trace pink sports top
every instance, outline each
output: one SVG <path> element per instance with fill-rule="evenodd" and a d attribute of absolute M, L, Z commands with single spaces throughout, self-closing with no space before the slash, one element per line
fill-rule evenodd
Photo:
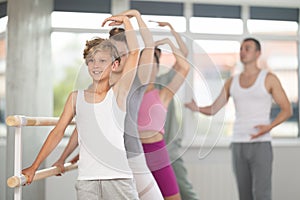
<path fill-rule="evenodd" d="M 167 110 L 162 103 L 159 96 L 159 90 L 155 89 L 144 94 L 140 107 L 138 114 L 138 130 L 141 131 L 157 131 L 163 134 L 164 132 L 164 127 L 167 111 Z"/>

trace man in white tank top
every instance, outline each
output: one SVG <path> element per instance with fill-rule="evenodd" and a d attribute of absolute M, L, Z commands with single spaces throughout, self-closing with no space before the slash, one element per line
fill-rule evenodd
<path fill-rule="evenodd" d="M 292 111 L 290 103 L 284 91 L 278 78 L 274 74 L 260 69 L 257 65 L 257 61 L 261 53 L 261 47 L 259 41 L 253 38 L 247 38 L 242 41 L 240 52 L 240 59 L 244 66 L 244 70 L 240 74 L 230 78 L 226 82 L 220 95 L 212 105 L 204 107 L 198 107 L 193 99 L 191 103 L 186 103 L 186 107 L 193 111 L 197 111 L 207 115 L 213 115 L 219 111 L 228 101 L 231 95 L 235 103 L 236 119 L 234 125 L 232 143 L 232 155 L 233 167 L 237 182 L 240 200 L 272 200 L 271 196 L 272 192 L 271 187 L 272 166 L 273 156 L 270 131 L 276 126 L 288 119 L 292 115 Z M 280 112 L 272 122 L 270 119 L 270 115 L 272 99 L 277 103 L 280 108 Z"/>

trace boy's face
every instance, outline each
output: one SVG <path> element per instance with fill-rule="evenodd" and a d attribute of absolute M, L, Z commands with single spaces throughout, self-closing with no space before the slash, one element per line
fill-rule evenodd
<path fill-rule="evenodd" d="M 87 61 L 88 65 L 88 70 L 90 75 L 93 79 L 94 80 L 99 80 L 103 77 L 105 77 L 110 74 L 112 63 L 112 58 L 110 52 L 106 51 L 97 51 L 93 57 Z"/>

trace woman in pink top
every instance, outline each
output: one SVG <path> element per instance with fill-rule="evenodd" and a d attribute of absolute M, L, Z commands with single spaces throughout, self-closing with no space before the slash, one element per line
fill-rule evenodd
<path fill-rule="evenodd" d="M 148 166 L 152 172 L 156 180 L 163 195 L 165 200 L 179 200 L 181 199 L 177 182 L 173 169 L 171 165 L 165 142 L 163 137 L 164 131 L 164 124 L 166 116 L 167 108 L 174 95 L 183 83 L 189 71 L 189 64 L 179 49 L 168 39 L 164 39 L 156 42 L 156 46 L 167 44 L 169 45 L 176 59 L 174 69 L 176 73 L 170 83 L 161 89 L 155 89 L 155 81 L 158 70 L 160 50 L 156 50 L 154 62 L 157 63 L 152 72 L 151 76 L 151 80 L 146 90 L 140 107 L 138 119 L 138 125 L 141 142 L 142 142 Z"/>

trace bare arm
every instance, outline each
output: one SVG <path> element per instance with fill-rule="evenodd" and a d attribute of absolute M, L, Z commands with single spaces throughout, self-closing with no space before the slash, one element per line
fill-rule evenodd
<path fill-rule="evenodd" d="M 139 68 L 138 72 L 139 80 L 140 78 L 142 84 L 146 84 L 150 82 L 149 81 L 153 67 L 152 65 L 154 56 L 154 42 L 152 34 L 148 28 L 146 24 L 142 18 L 140 13 L 136 10 L 128 10 L 121 13 L 119 14 L 121 15 L 125 15 L 129 17 L 135 17 L 139 26 L 139 31 L 141 34 L 145 47 L 141 56 L 139 60 Z"/>
<path fill-rule="evenodd" d="M 189 71 L 190 67 L 190 65 L 179 49 L 175 47 L 175 46 L 170 40 L 166 38 L 167 39 L 160 40 L 156 42 L 157 47 L 159 45 L 167 44 L 171 47 L 174 57 L 175 55 L 176 61 L 175 66 L 174 68 L 176 72 L 176 73 L 171 81 L 167 86 L 162 88 L 160 91 L 160 97 L 164 105 L 167 107 L 169 103 L 172 99 L 174 95 L 178 90 L 183 83 Z"/>
<path fill-rule="evenodd" d="M 276 103 L 280 107 L 280 111 L 276 117 L 271 123 L 272 124 L 266 124 L 258 125 L 255 127 L 259 130 L 258 131 L 257 133 L 252 135 L 252 139 L 260 136 L 270 131 L 275 127 L 288 119 L 292 114 L 292 110 L 291 105 L 283 88 L 279 80 L 274 74 L 270 73 L 267 75 L 266 82 L 266 87 L 268 91 L 269 91 L 273 98 Z"/>
<path fill-rule="evenodd" d="M 62 114 L 57 124 L 52 130 L 48 136 L 41 149 L 35 160 L 32 165 L 28 168 L 22 170 L 22 173 L 27 176 L 28 176 L 28 181 L 29 185 L 32 182 L 34 175 L 36 171 L 40 165 L 54 149 L 56 147 L 63 137 L 66 128 L 69 124 L 73 118 L 75 114 L 75 109 L 74 105 L 76 105 L 76 96 L 77 92 L 74 92 L 69 95 Z"/>
<path fill-rule="evenodd" d="M 158 23 L 158 25 L 162 27 L 167 26 L 169 27 L 171 32 L 175 38 L 180 50 L 185 58 L 186 57 L 188 56 L 188 49 L 186 45 L 179 34 L 175 31 L 172 25 L 168 22 L 162 22 L 149 20 L 152 22 L 154 22 Z M 169 72 L 160 76 L 157 78 L 158 82 L 162 84 L 166 84 L 169 83 L 174 76 L 174 72 L 173 70 L 169 70 Z M 175 70 L 178 66 L 174 65 L 173 67 Z"/>
<path fill-rule="evenodd" d="M 188 53 L 188 49 L 186 45 L 179 34 L 175 31 L 172 25 L 168 22 L 151 21 L 151 22 L 155 22 L 159 24 L 158 25 L 162 27 L 167 26 L 169 27 L 171 32 L 175 38 L 180 50 L 185 58 L 186 56 L 187 58 Z"/>
<path fill-rule="evenodd" d="M 190 102 L 185 104 L 186 107 L 193 111 L 199 112 L 206 115 L 213 115 L 215 114 L 227 103 L 230 96 L 230 87 L 232 80 L 232 78 L 231 78 L 227 80 L 220 94 L 217 98 L 210 106 L 200 107 L 197 106 L 194 100 L 193 100 Z"/>
<path fill-rule="evenodd" d="M 139 48 L 137 38 L 134 30 L 133 29 L 132 25 L 128 17 L 124 15 L 116 15 L 105 19 L 101 26 L 104 26 L 107 22 L 111 22 L 107 25 L 112 26 L 119 25 L 123 24 L 125 29 L 125 33 L 128 45 L 129 51 L 128 57 L 124 65 L 124 67 L 120 80 L 115 84 L 115 88 L 117 88 L 117 101 L 119 105 L 122 109 L 125 109 L 126 105 L 126 100 L 128 93 L 133 81 L 136 74 L 136 69 L 138 64 L 139 54 Z"/>
<path fill-rule="evenodd" d="M 62 173 L 64 173 L 64 164 L 67 157 L 75 150 L 78 145 L 78 132 L 76 128 L 75 128 L 70 138 L 69 137 L 69 141 L 63 152 L 60 157 L 52 166 L 56 166 L 60 168 Z M 72 161 L 74 159 L 73 157 Z"/>

